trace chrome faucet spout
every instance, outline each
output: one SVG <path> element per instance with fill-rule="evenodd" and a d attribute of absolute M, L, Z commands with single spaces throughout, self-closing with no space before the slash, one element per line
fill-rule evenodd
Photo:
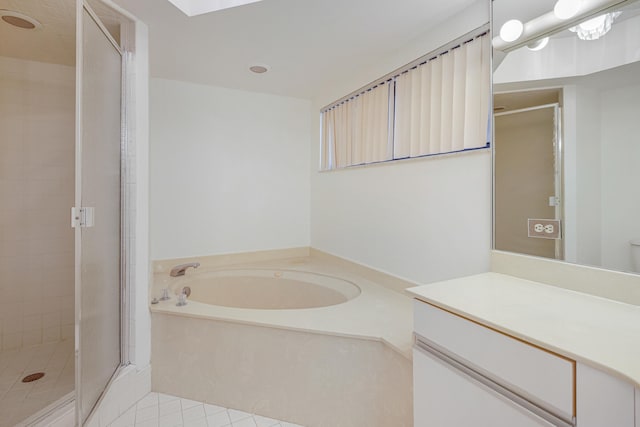
<path fill-rule="evenodd" d="M 198 268 L 201 264 L 197 262 L 193 262 L 191 263 L 187 263 L 179 265 L 176 266 L 171 269 L 170 274 L 171 277 L 176 277 L 185 275 L 186 271 L 189 267 Z"/>

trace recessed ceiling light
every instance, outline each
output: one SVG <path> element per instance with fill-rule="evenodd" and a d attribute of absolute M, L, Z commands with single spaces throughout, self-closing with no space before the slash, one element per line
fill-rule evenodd
<path fill-rule="evenodd" d="M 18 28 L 25 29 L 38 29 L 42 27 L 42 26 L 38 21 L 31 17 L 21 13 L 13 11 L 7 10 L 0 10 L 0 17 L 4 22 Z"/>
<path fill-rule="evenodd" d="M 266 65 L 253 65 L 249 67 L 249 69 L 250 71 L 257 74 L 263 74 L 269 71 L 270 67 Z"/>
<path fill-rule="evenodd" d="M 524 27 L 522 22 L 516 19 L 513 19 L 508 21 L 503 24 L 500 30 L 500 38 L 506 42 L 512 42 L 518 39 L 522 34 L 524 30 Z"/>

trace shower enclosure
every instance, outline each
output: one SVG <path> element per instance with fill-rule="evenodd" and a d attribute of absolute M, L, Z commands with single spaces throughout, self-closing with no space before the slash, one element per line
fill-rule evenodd
<path fill-rule="evenodd" d="M 126 68 L 125 52 L 133 23 L 100 1 L 66 0 L 0 0 L 0 198 L 0 288 L 3 293 L 0 312 L 0 427 L 9 427 L 24 421 L 35 422 L 52 410 L 75 400 L 77 426 L 85 422 L 112 378 L 121 366 L 127 363 L 125 309 L 127 252 L 125 242 L 130 241 L 129 221 L 125 213 L 125 165 L 127 160 L 125 103 Z"/>
<path fill-rule="evenodd" d="M 546 236 L 532 236 L 528 226 L 528 219 L 541 219 L 562 221 L 562 150 L 560 92 L 556 89 L 548 89 L 539 91 L 498 93 L 494 95 L 494 104 L 498 106 L 507 105 L 500 111 L 494 113 L 494 132 L 495 218 L 494 237 L 496 249 L 510 251 L 554 259 L 563 259 L 563 242 L 562 234 Z M 522 97 L 525 101 L 516 101 L 518 96 Z"/>
<path fill-rule="evenodd" d="M 76 201 L 74 209 L 73 222 L 76 229 L 76 316 L 79 333 L 77 344 L 76 406 L 79 426 L 86 420 L 111 378 L 122 363 L 121 351 L 123 266 L 122 197 L 122 166 L 124 162 L 122 110 L 123 57 L 120 46 L 88 4 L 79 2 L 77 19 L 78 41 L 76 174 Z"/>

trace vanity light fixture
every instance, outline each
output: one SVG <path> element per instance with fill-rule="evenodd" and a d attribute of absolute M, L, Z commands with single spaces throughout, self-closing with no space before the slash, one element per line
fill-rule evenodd
<path fill-rule="evenodd" d="M 516 19 L 511 19 L 503 24 L 500 30 L 499 34 L 501 39 L 506 42 L 512 42 L 518 39 L 522 34 L 524 30 L 524 26 L 522 22 Z"/>
<path fill-rule="evenodd" d="M 622 13 L 620 12 L 614 12 L 612 13 L 607 13 L 585 21 L 576 26 L 569 29 L 571 31 L 575 32 L 580 40 L 596 40 L 603 36 L 609 31 L 614 20 L 616 18 Z"/>
<path fill-rule="evenodd" d="M 514 19 L 506 22 L 500 30 L 500 34 L 492 39 L 493 48 L 506 53 L 531 44 L 537 45 L 536 40 L 541 37 L 545 37 L 556 32 L 575 26 L 574 31 L 583 35 L 579 38 L 586 40 L 593 40 L 602 36 L 610 29 L 611 25 L 620 12 L 613 12 L 611 17 L 606 17 L 611 11 L 635 0 L 558 0 L 553 11 L 549 11 L 524 23 Z M 605 17 L 603 26 L 601 17 L 592 23 L 585 24 L 598 13 Z M 576 11 L 570 11 L 571 7 L 577 7 Z M 557 14 L 568 18 L 561 19 Z M 578 25 L 583 20 L 585 25 Z M 540 50 L 544 46 L 538 46 Z"/>
<path fill-rule="evenodd" d="M 535 41 L 527 45 L 528 50 L 537 51 L 541 50 L 545 47 L 546 47 L 549 41 L 549 37 L 545 37 L 543 38 Z"/>
<path fill-rule="evenodd" d="M 554 13 L 557 18 L 564 20 L 571 18 L 576 15 L 580 8 L 581 4 L 581 0 L 558 0 L 554 7 Z"/>

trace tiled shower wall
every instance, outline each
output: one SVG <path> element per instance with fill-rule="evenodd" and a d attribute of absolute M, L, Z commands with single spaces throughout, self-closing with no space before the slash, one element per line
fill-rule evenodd
<path fill-rule="evenodd" d="M 64 339 L 73 339 L 74 321 L 74 234 L 70 224 L 70 210 L 74 200 L 74 162 L 75 74 L 74 67 L 0 57 L 0 349 L 4 351 Z"/>

